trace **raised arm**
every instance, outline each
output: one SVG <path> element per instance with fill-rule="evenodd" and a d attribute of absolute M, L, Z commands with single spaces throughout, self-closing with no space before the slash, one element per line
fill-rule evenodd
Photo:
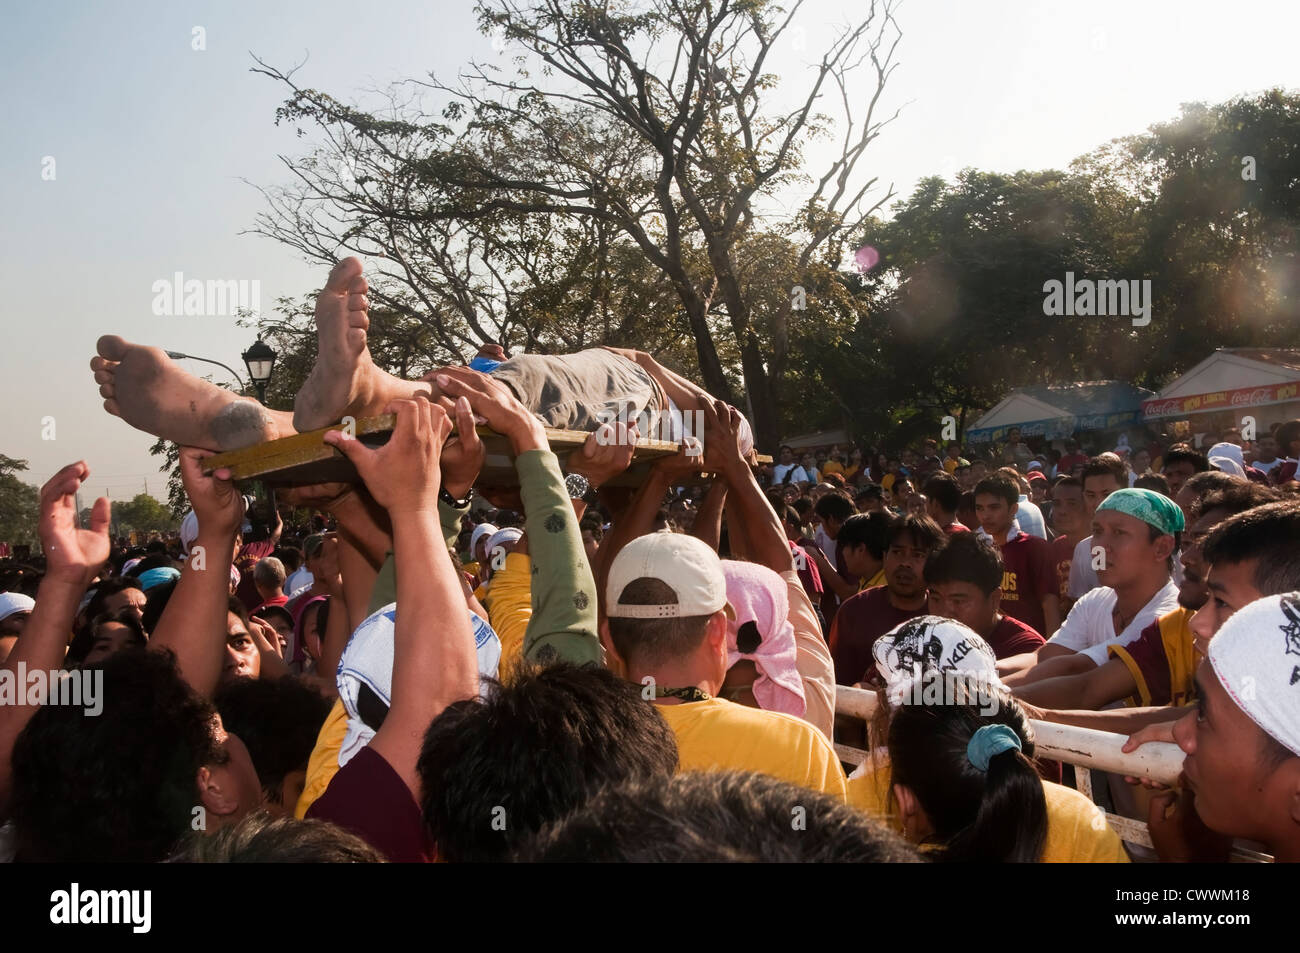
<path fill-rule="evenodd" d="M 532 613 L 523 640 L 523 659 L 529 662 L 561 660 L 579 663 L 602 661 L 597 626 L 596 583 L 583 551 L 577 517 L 567 492 L 557 458 L 550 450 L 543 425 L 504 386 L 486 375 L 465 369 L 449 369 L 436 380 L 445 393 L 467 403 L 489 426 L 510 440 L 519 477 L 529 552 L 534 571 L 531 588 Z"/>
<path fill-rule="evenodd" d="M 728 485 L 728 508 L 734 506 L 736 515 L 744 528 L 749 558 L 781 574 L 793 568 L 792 556 L 782 524 L 759 485 L 749 465 L 742 456 L 739 447 L 740 413 L 721 401 L 701 399 L 701 407 L 705 424 L 705 456 L 708 467 L 719 472 Z"/>
<path fill-rule="evenodd" d="M 397 600 L 390 709 L 370 745 L 384 758 L 419 800 L 419 779 L 416 767 L 424 734 L 432 720 L 451 703 L 476 696 L 479 682 L 475 644 L 459 583 L 442 538 L 437 502 L 441 481 L 439 462 L 441 448 L 452 427 L 443 408 L 421 398 L 393 401 L 386 410 L 398 416 L 390 442 L 374 451 L 337 430 L 325 434 L 325 441 L 340 450 L 353 463 L 374 499 L 388 511 L 393 525 Z"/>
<path fill-rule="evenodd" d="M 39 535 L 46 558 L 46 572 L 40 583 L 34 607 L 23 631 L 0 670 L 16 685 L 20 664 L 27 671 L 56 671 L 62 668 L 79 601 L 90 581 L 109 556 L 109 499 L 99 497 L 93 506 L 89 530 L 79 529 L 74 495 L 91 472 L 82 461 L 61 468 L 42 488 L 40 495 Z M 40 706 L 26 703 L 26 692 L 20 691 L 12 702 L 0 705 L 0 808 L 7 803 L 11 782 L 11 758 L 14 742 Z"/>
<path fill-rule="evenodd" d="M 150 649 L 170 649 L 175 655 L 180 673 L 196 692 L 210 698 L 220 679 L 226 655 L 226 620 L 229 602 L 230 565 L 235 541 L 244 514 L 244 503 L 225 468 L 204 476 L 201 461 L 212 453 L 184 446 L 178 455 L 182 480 L 198 522 L 198 533 L 175 590 L 149 640 Z"/>

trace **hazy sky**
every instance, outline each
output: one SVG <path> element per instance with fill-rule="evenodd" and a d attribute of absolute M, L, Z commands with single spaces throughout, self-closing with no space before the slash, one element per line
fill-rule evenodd
<path fill-rule="evenodd" d="M 0 248 L 10 337 L 0 351 L 0 452 L 30 461 L 29 482 L 40 483 L 65 463 L 85 458 L 93 471 L 86 494 L 128 499 L 146 486 L 158 497 L 165 483 L 147 449 L 153 440 L 104 413 L 88 367 L 96 338 L 105 332 L 222 361 L 245 373 L 239 355 L 254 337 L 227 317 L 154 316 L 152 284 L 179 271 L 191 278 L 260 280 L 262 305 L 318 287 L 325 275 L 273 241 L 244 233 L 262 207 L 261 196 L 243 180 L 271 186 L 289 178 L 278 156 L 302 154 L 311 145 L 273 122 L 284 88 L 249 72 L 253 53 L 282 68 L 308 58 L 296 79 L 348 101 L 373 102 L 368 91 L 432 71 L 449 78 L 469 57 L 501 58 L 474 28 L 471 3 L 410 0 L 279 2 L 54 2 L 10 6 L 0 41 L 0 86 L 6 130 L 0 145 Z M 1294 37 L 1300 34 L 1300 5 L 1288 0 L 1232 8 L 1200 0 L 1057 2 L 1049 0 L 908 0 L 897 15 L 904 34 L 887 99 L 903 113 L 873 146 L 865 165 L 905 196 L 918 178 L 970 166 L 999 171 L 1058 167 L 1107 140 L 1173 117 L 1183 101 L 1215 102 L 1276 86 L 1300 88 Z M 860 4 L 811 0 L 800 15 L 806 48 L 780 50 L 773 67 L 794 83 L 800 66 Z M 191 48 L 196 25 L 204 29 L 206 50 Z M 41 439 L 46 417 L 54 417 L 55 440 Z M 55 179 L 41 179 L 46 157 L 54 158 Z M 221 371 L 186 361 L 192 372 Z"/>

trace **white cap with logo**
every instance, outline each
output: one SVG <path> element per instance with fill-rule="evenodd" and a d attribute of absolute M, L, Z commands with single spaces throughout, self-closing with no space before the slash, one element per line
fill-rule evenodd
<path fill-rule="evenodd" d="M 607 615 L 613 617 L 652 619 L 703 616 L 722 610 L 734 620 L 734 611 L 727 600 L 726 581 L 719 557 L 708 545 L 695 537 L 676 533 L 662 532 L 642 536 L 626 545 L 616 556 L 610 568 L 606 584 Z M 629 582 L 645 577 L 658 579 L 670 587 L 677 596 L 677 602 L 661 605 L 622 605 L 618 600 Z"/>

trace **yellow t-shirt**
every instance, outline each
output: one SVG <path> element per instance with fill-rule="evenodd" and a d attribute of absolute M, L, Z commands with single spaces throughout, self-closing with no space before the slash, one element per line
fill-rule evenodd
<path fill-rule="evenodd" d="M 887 492 L 891 490 L 896 478 L 893 473 L 887 473 L 881 480 L 880 484 L 883 490 L 887 491 Z"/>
<path fill-rule="evenodd" d="M 1040 862 L 1047 863 L 1126 863 L 1130 862 L 1120 837 L 1109 825 L 1100 809 L 1084 795 L 1076 790 L 1053 782 L 1043 781 L 1048 820 L 1047 834 Z M 902 826 L 897 816 L 889 812 L 889 772 L 887 759 L 882 759 L 882 763 L 847 781 L 848 803 L 853 806 L 901 831 Z"/>
<path fill-rule="evenodd" d="M 822 467 L 822 475 L 833 474 L 839 474 L 846 477 L 846 471 L 844 466 L 836 461 L 828 460 L 826 464 Z"/>
<path fill-rule="evenodd" d="M 806 721 L 787 714 L 753 708 L 717 698 L 702 701 L 656 706 L 675 733 L 679 750 L 679 771 L 737 770 L 759 772 L 803 787 L 833 795 L 842 799 L 846 797 L 846 778 L 834 750 L 823 734 Z"/>
<path fill-rule="evenodd" d="M 489 616 L 489 622 L 501 642 L 499 674 L 503 681 L 514 672 L 522 660 L 524 640 L 528 624 L 532 616 L 531 591 L 531 560 L 529 555 L 513 552 L 506 555 L 503 567 L 494 574 L 491 585 L 481 601 Z"/>
<path fill-rule="evenodd" d="M 859 591 L 887 584 L 886 583 L 886 578 L 883 566 L 870 580 L 863 580 L 860 584 Z"/>
<path fill-rule="evenodd" d="M 339 768 L 338 758 L 347 730 L 348 717 L 342 701 L 337 698 L 320 731 L 316 744 L 310 756 L 305 779 L 305 785 L 294 812 L 296 818 L 303 819 L 310 805 L 323 794 Z"/>
<path fill-rule="evenodd" d="M 1131 706 L 1184 706 L 1196 700 L 1195 672 L 1203 656 L 1195 645 L 1195 639 L 1189 623 L 1194 611 L 1181 607 L 1157 619 L 1158 638 L 1151 638 L 1145 630 L 1138 639 L 1124 646 L 1113 645 L 1108 648 L 1109 656 L 1120 660 L 1132 675 L 1138 692 L 1125 701 Z"/>

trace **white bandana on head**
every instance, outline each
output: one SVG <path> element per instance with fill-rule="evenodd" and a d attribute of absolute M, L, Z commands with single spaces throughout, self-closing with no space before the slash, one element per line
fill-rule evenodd
<path fill-rule="evenodd" d="M 1221 627 L 1210 642 L 1207 657 L 1220 682 L 1236 704 L 1263 730 L 1296 755 L 1300 755 L 1300 591 L 1263 597 L 1238 610 Z"/>

